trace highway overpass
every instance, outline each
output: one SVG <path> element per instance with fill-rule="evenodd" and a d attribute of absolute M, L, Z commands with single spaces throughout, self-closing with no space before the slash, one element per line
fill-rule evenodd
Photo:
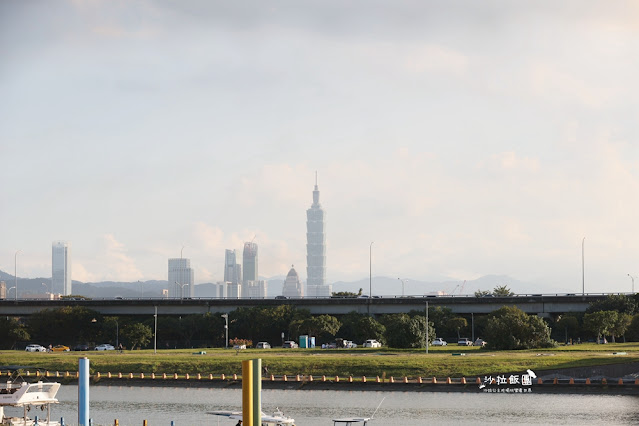
<path fill-rule="evenodd" d="M 260 299 L 230 299 L 208 298 L 174 299 L 104 299 L 82 300 L 32 300 L 28 299 L 8 300 L 0 300 L 0 316 L 28 316 L 41 310 L 65 306 L 81 306 L 97 311 L 103 315 L 118 316 L 132 315 L 138 316 L 154 315 L 156 308 L 159 315 L 183 316 L 197 314 L 230 312 L 242 307 L 272 307 L 284 304 L 308 310 L 315 315 L 324 314 L 337 315 L 346 314 L 353 311 L 364 314 L 377 315 L 399 313 L 407 313 L 412 310 L 424 310 L 427 302 L 431 308 L 438 306 L 450 308 L 454 314 L 485 314 L 505 306 L 516 306 L 528 313 L 548 317 L 570 312 L 584 312 L 591 302 L 605 298 L 608 294 L 562 295 L 519 295 L 507 297 L 439 296 L 401 297 L 345 298 Z"/>

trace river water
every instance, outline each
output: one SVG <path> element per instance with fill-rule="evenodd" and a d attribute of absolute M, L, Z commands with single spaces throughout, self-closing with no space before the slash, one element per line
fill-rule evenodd
<path fill-rule="evenodd" d="M 287 415 L 296 419 L 296 426 L 332 426 L 331 418 L 358 416 L 370 416 L 384 399 L 370 426 L 440 425 L 492 425 L 499 424 L 522 425 L 639 425 L 639 395 L 612 395 L 536 394 L 533 388 L 531 393 L 522 394 L 441 392 L 396 392 L 295 390 L 262 390 L 263 412 L 271 413 L 277 406 Z M 116 418 L 121 426 L 141 426 L 145 418 L 150 426 L 169 426 L 173 420 L 176 426 L 210 425 L 234 426 L 235 422 L 223 417 L 205 414 L 211 410 L 241 410 L 241 389 L 211 389 L 205 388 L 101 386 L 90 387 L 90 416 L 96 426 L 113 425 Z M 66 425 L 77 425 L 77 385 L 64 385 L 58 393 L 59 404 L 52 408 L 53 418 L 64 417 Z"/>

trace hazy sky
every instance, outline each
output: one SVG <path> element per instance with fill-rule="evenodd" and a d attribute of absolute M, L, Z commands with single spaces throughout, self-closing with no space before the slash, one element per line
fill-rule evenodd
<path fill-rule="evenodd" d="M 82 281 L 166 279 L 168 257 L 190 257 L 197 283 L 222 280 L 224 252 L 254 238 L 259 247 L 259 272 L 263 277 L 286 274 L 292 263 L 306 279 L 306 210 L 311 205 L 315 171 L 319 173 L 320 200 L 327 213 L 328 282 L 365 278 L 369 272 L 369 243 L 373 241 L 373 275 L 420 279 L 472 279 L 492 273 L 580 292 L 582 240 L 585 236 L 586 292 L 630 291 L 630 274 L 639 275 L 639 4 L 633 1 L 379 1 L 373 0 L 261 1 L 162 0 L 150 1 L 5 1 L 0 2 L 0 269 L 12 274 L 17 249 L 19 277 L 51 277 L 51 245 L 54 240 L 70 240 L 73 252 L 73 279 Z"/>

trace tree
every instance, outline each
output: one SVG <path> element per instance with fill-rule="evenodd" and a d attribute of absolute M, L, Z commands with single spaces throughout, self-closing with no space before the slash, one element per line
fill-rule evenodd
<path fill-rule="evenodd" d="M 505 285 L 500 286 L 496 286 L 492 292 L 484 290 L 479 290 L 475 292 L 475 297 L 488 297 L 486 296 L 505 297 L 512 296 L 515 294 Z"/>
<path fill-rule="evenodd" d="M 385 342 L 384 338 L 385 328 L 381 323 L 372 317 L 365 314 L 361 314 L 353 311 L 339 319 L 342 325 L 338 333 L 339 333 L 340 337 L 356 342 L 363 342 L 368 339 L 374 339 L 381 342 Z"/>
<path fill-rule="evenodd" d="M 439 337 L 447 337 L 453 335 L 451 334 L 457 330 L 449 326 L 449 322 L 454 316 L 451 309 L 446 307 L 437 306 L 435 307 L 429 307 L 429 320 L 433 325 Z"/>
<path fill-rule="evenodd" d="M 626 313 L 632 315 L 639 312 L 637 312 L 637 302 L 632 296 L 620 295 L 609 295 L 605 298 L 591 303 L 586 312 L 591 313 L 599 311 L 615 311 L 621 313 Z"/>
<path fill-rule="evenodd" d="M 613 344 L 615 341 L 615 336 L 624 336 L 624 344 L 625 342 L 625 334 L 632 321 L 632 316 L 626 313 L 618 313 L 617 318 L 611 330 L 612 340 Z"/>
<path fill-rule="evenodd" d="M 102 316 L 99 312 L 91 310 L 81 306 L 63 306 L 63 307 L 52 309 L 45 309 L 33 314 L 27 321 L 27 328 L 29 333 L 34 340 L 38 340 L 45 344 L 48 343 L 63 343 L 68 345 L 85 342 L 102 340 L 104 335 Z"/>
<path fill-rule="evenodd" d="M 554 329 L 560 331 L 561 331 L 561 336 L 564 337 L 566 344 L 569 338 L 576 338 L 578 334 L 579 328 L 579 323 L 578 319 L 574 315 L 566 314 L 561 317 L 555 324 Z M 559 332 L 554 336 L 559 337 Z"/>
<path fill-rule="evenodd" d="M 489 347 L 495 349 L 526 349 L 547 347 L 551 347 L 556 344 L 550 337 L 550 329 L 543 320 L 535 315 L 529 315 L 517 307 L 509 307 L 505 306 L 495 311 L 491 312 L 488 317 L 486 327 L 484 331 L 485 337 Z"/>
<path fill-rule="evenodd" d="M 13 349 L 18 341 L 26 341 L 30 340 L 30 336 L 26 329 L 26 327 L 14 318 L 4 317 L 0 317 L 0 349 Z"/>
<path fill-rule="evenodd" d="M 632 318 L 631 324 L 628 328 L 627 333 L 628 336 L 631 341 L 639 341 L 639 314 L 635 314 Z"/>
<path fill-rule="evenodd" d="M 343 291 L 339 292 L 333 292 L 331 296 L 331 297 L 336 298 L 354 298 L 358 297 L 358 293 L 351 292 L 347 291 Z"/>
<path fill-rule="evenodd" d="M 460 339 L 460 330 L 467 327 L 468 323 L 466 319 L 462 317 L 453 317 L 455 318 L 451 318 L 448 322 L 448 327 L 454 330 L 456 330 L 458 339 Z"/>
<path fill-rule="evenodd" d="M 596 335 L 598 342 L 602 335 L 604 336 L 609 335 L 614 328 L 618 315 L 616 311 L 599 311 L 591 313 L 586 313 L 584 316 L 584 327 Z"/>
<path fill-rule="evenodd" d="M 141 323 L 131 323 L 124 327 L 122 331 L 122 336 L 129 344 L 132 351 L 136 346 L 140 347 L 145 346 L 149 343 L 153 335 L 151 328 Z"/>
<path fill-rule="evenodd" d="M 425 316 L 418 315 L 412 317 L 407 314 L 391 314 L 383 316 L 382 321 L 386 328 L 385 340 L 388 346 L 398 348 L 418 348 L 425 347 L 426 343 L 426 334 L 427 326 Z M 430 343 L 435 337 L 435 330 L 430 322 L 428 325 L 428 339 Z"/>
<path fill-rule="evenodd" d="M 515 294 L 505 285 L 501 285 L 503 286 L 496 286 L 493 291 L 492 294 L 497 297 L 512 296 Z"/>
<path fill-rule="evenodd" d="M 319 316 L 310 317 L 302 320 L 296 320 L 291 324 L 294 334 L 306 334 L 310 336 L 315 336 L 319 339 L 327 338 L 328 337 L 332 338 L 337 334 L 342 324 L 334 317 L 330 315 L 321 315 Z"/>

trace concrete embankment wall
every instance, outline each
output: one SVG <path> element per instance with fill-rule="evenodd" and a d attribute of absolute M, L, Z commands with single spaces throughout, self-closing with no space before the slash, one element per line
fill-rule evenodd
<path fill-rule="evenodd" d="M 511 384 L 499 383 L 495 375 L 487 382 L 485 377 L 456 378 L 440 377 L 415 378 L 403 377 L 337 377 L 296 375 L 292 376 L 267 376 L 262 378 L 263 389 L 374 391 L 461 392 L 499 392 L 592 393 L 639 394 L 639 363 L 541 371 L 536 372 L 537 376 L 527 386 L 517 382 Z M 229 375 L 158 373 L 121 373 L 98 373 L 92 374 L 92 385 L 159 386 L 187 387 L 230 388 L 241 389 L 241 376 L 234 374 Z M 71 384 L 77 382 L 77 372 L 37 372 L 26 375 Z M 510 377 L 509 373 L 500 376 Z"/>

